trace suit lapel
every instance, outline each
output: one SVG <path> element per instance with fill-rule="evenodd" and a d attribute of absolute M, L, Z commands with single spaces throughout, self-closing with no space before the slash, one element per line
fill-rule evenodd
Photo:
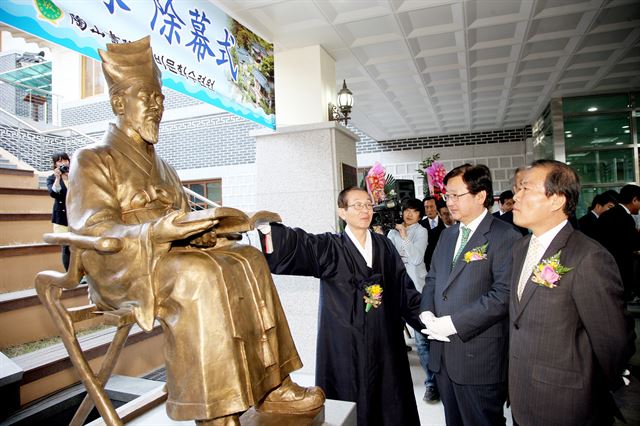
<path fill-rule="evenodd" d="M 548 258 L 564 248 L 569 238 L 574 230 L 570 223 L 567 223 L 556 236 L 542 256 L 541 260 Z M 537 290 L 539 285 L 533 282 L 530 276 L 527 282 L 526 282 L 522 297 L 518 303 L 517 298 L 517 293 L 515 297 L 517 305 L 516 316 L 513 322 L 516 322 Z M 521 257 L 522 257 L 519 270 L 521 271 L 522 265 L 526 256 L 526 249 Z M 517 275 L 515 287 L 517 290 L 517 282 L 519 281 L 520 273 Z M 528 243 L 526 247 L 528 248 Z"/>
<path fill-rule="evenodd" d="M 526 236 L 519 251 L 515 253 L 513 260 L 512 269 L 512 277 L 510 289 L 510 294 L 512 301 L 513 306 L 519 306 L 520 302 L 517 296 L 517 289 L 519 281 L 520 276 L 527 252 L 529 244 L 531 238 L 531 234 Z"/>
<path fill-rule="evenodd" d="M 452 270 L 447 281 L 447 283 L 443 291 L 444 294 L 456 277 L 460 274 L 467 264 L 464 260 L 464 253 L 470 249 L 486 244 L 488 239 L 486 235 L 490 230 L 491 222 L 495 220 L 493 216 L 487 213 L 484 219 L 480 223 L 475 231 L 463 249 Z M 451 255 L 448 259 L 452 260 L 454 255 L 455 247 L 459 231 L 459 224 L 453 243 L 453 247 L 451 251 Z"/>

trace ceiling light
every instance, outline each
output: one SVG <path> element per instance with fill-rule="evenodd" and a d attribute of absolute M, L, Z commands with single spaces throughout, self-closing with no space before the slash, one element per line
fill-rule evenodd
<path fill-rule="evenodd" d="M 593 112 L 594 112 L 598 110 L 598 108 L 596 107 L 591 107 L 586 111 Z"/>
<path fill-rule="evenodd" d="M 625 132 L 624 133 L 628 134 L 629 132 L 630 134 L 630 130 L 628 129 L 623 131 Z"/>
<path fill-rule="evenodd" d="M 623 129 L 627 129 L 630 127 L 627 125 L 622 126 Z"/>
<path fill-rule="evenodd" d="M 569 134 L 573 133 L 569 130 L 565 131 L 565 134 Z"/>
<path fill-rule="evenodd" d="M 617 142 L 616 145 L 623 145 L 623 142 Z"/>
<path fill-rule="evenodd" d="M 567 134 L 566 136 L 567 138 L 571 138 L 572 136 L 572 134 Z"/>

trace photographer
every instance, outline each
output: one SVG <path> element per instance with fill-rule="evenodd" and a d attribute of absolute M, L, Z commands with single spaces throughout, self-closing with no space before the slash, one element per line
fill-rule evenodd
<path fill-rule="evenodd" d="M 422 292 L 427 274 L 427 270 L 424 261 L 424 257 L 428 244 L 429 232 L 418 223 L 424 215 L 424 206 L 420 200 L 412 198 L 405 200 L 402 204 L 402 214 L 403 222 L 390 231 L 387 235 L 398 251 L 409 276 L 414 283 L 417 290 Z M 436 401 L 439 397 L 434 375 L 428 370 L 429 348 L 429 343 L 426 337 L 419 330 L 415 330 L 415 342 L 421 365 L 426 375 L 424 383 L 426 388 L 423 398 L 424 402 Z"/>
<path fill-rule="evenodd" d="M 66 201 L 68 178 L 70 162 L 68 154 L 64 152 L 57 152 L 52 155 L 53 168 L 53 174 L 47 178 L 47 186 L 49 194 L 55 200 L 53 206 L 52 214 L 53 232 L 56 233 L 68 232 L 68 226 L 66 210 Z M 70 255 L 70 251 L 68 246 L 62 246 L 62 260 L 65 270 L 68 270 Z"/>

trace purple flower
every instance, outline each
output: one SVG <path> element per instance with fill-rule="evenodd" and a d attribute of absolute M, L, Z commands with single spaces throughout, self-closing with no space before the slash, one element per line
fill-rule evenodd
<path fill-rule="evenodd" d="M 542 279 L 550 284 L 554 284 L 560 279 L 560 275 L 554 270 L 554 268 L 548 265 L 545 265 L 542 271 L 541 270 L 540 276 Z"/>

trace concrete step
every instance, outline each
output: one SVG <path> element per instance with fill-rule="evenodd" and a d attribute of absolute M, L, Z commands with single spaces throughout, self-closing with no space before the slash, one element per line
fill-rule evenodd
<path fill-rule="evenodd" d="M 34 403 L 16 412 L 3 422 L 3 426 L 16 426 L 41 424 L 69 424 L 76 410 L 87 393 L 82 383 L 62 390 L 52 395 Z M 155 381 L 139 377 L 133 377 L 117 375 L 113 375 L 106 384 L 105 389 L 114 407 L 117 408 L 149 392 L 164 386 L 164 382 Z M 87 419 L 87 423 L 98 417 L 98 413 L 92 413 Z"/>
<path fill-rule="evenodd" d="M 31 189 L 38 188 L 38 176 L 31 170 L 14 169 L 12 168 L 0 167 L 0 186 L 14 188 L 22 188 Z"/>
<path fill-rule="evenodd" d="M 0 183 L 0 213 L 47 213 L 51 214 L 54 199 L 49 196 L 46 189 L 30 188 L 21 188 L 9 187 L 4 183 Z"/>
<path fill-rule="evenodd" d="M 39 243 L 43 242 L 42 237 L 44 233 L 52 232 L 51 213 L 0 213 L 0 246 L 19 244 Z"/>
<path fill-rule="evenodd" d="M 78 382 L 78 378 L 69 358 L 64 345 L 60 343 L 31 353 L 12 358 L 12 361 L 24 370 L 20 391 L 21 406 L 37 399 L 54 393 Z M 114 370 L 114 374 L 129 376 L 142 376 L 164 365 L 163 337 L 161 327 L 157 326 L 149 333 L 145 333 L 138 326 L 134 325 Z M 94 371 L 98 371 L 104 355 L 114 336 L 115 328 L 110 328 L 84 336 L 79 337 L 80 344 Z"/>
<path fill-rule="evenodd" d="M 61 258 L 61 250 L 60 246 L 43 244 L 32 244 L 20 245 L 0 246 L 0 271 L 2 271 L 0 278 L 0 293 L 8 293 L 21 290 L 33 289 L 35 276 L 39 272 L 45 270 L 54 270 L 62 272 L 64 271 Z"/>
<path fill-rule="evenodd" d="M 7 347 L 52 337 L 58 336 L 58 329 L 51 321 L 51 317 L 46 309 L 41 303 L 34 288 L 15 292 L 0 294 L 0 334 L 0 350 Z M 87 305 L 89 302 L 86 284 L 73 289 L 63 291 L 62 297 L 63 305 L 67 307 L 75 307 Z M 93 327 L 100 323 L 100 317 L 92 321 L 86 321 L 81 324 L 83 329 Z M 17 328 L 16 324 L 21 324 Z"/>

